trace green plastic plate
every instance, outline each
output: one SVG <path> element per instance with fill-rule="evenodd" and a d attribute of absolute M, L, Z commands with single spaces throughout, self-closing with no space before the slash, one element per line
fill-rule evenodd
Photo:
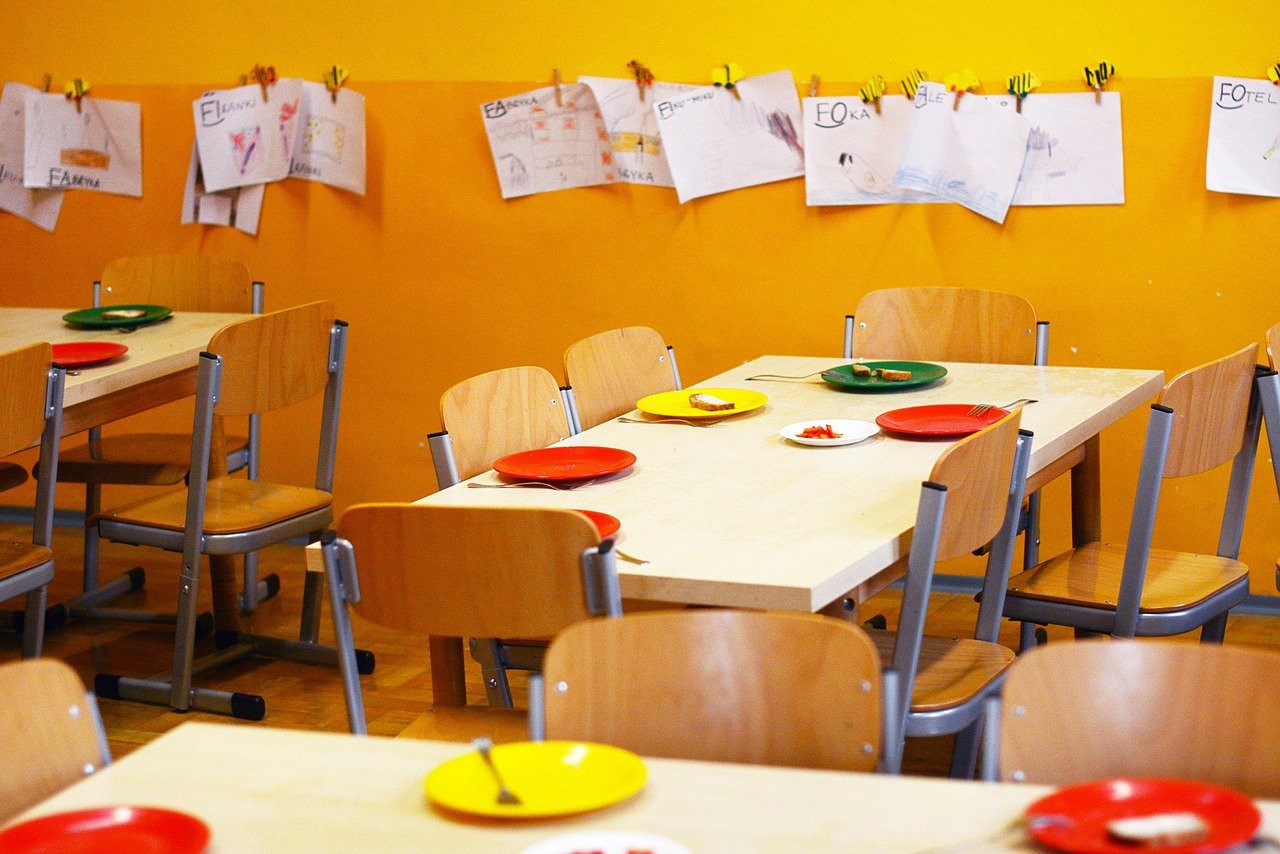
<path fill-rule="evenodd" d="M 126 327 L 133 328 L 162 320 L 172 315 L 172 309 L 166 306 L 142 304 L 122 304 L 77 310 L 64 315 L 62 319 L 67 323 L 76 327 L 97 329 Z M 144 311 L 143 315 L 135 317 L 113 317 L 110 313 L 114 311 L 136 311 Z"/>
<path fill-rule="evenodd" d="M 907 361 L 870 361 L 860 363 L 873 371 L 878 368 L 890 370 L 909 371 L 913 374 L 911 380 L 897 381 L 884 380 L 877 375 L 867 376 L 860 376 L 853 374 L 851 365 L 843 365 L 821 372 L 821 378 L 831 385 L 857 392 L 880 392 L 919 387 L 933 383 L 946 376 L 947 371 L 945 367 L 931 363 Z"/>

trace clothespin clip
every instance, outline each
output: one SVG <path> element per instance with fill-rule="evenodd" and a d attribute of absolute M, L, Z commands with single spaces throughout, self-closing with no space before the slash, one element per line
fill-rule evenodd
<path fill-rule="evenodd" d="M 808 97 L 818 97 L 821 80 L 819 75 L 813 74 L 811 77 L 809 82 Z"/>
<path fill-rule="evenodd" d="M 323 81 L 331 96 L 332 102 L 336 105 L 339 91 L 343 85 L 348 76 L 347 70 L 341 66 L 335 64 L 324 74 Z"/>
<path fill-rule="evenodd" d="M 45 93 L 49 93 L 51 89 L 52 81 L 52 74 L 47 72 L 44 74 L 43 85 L 43 90 Z"/>
<path fill-rule="evenodd" d="M 728 63 L 714 69 L 711 74 L 714 86 L 724 88 L 732 93 L 736 99 L 740 100 L 741 96 L 735 85 L 746 76 L 743 70 L 737 63 Z"/>
<path fill-rule="evenodd" d="M 1016 112 L 1021 113 L 1022 101 L 1035 89 L 1039 87 L 1040 82 L 1034 72 L 1028 70 L 1007 79 L 1007 91 L 1016 98 Z"/>
<path fill-rule="evenodd" d="M 627 63 L 627 67 L 631 70 L 634 76 L 640 101 L 645 101 L 646 90 L 654 85 L 654 76 L 650 70 L 638 61 L 633 59 Z"/>
<path fill-rule="evenodd" d="M 873 75 L 870 79 L 867 84 L 859 89 L 859 94 L 863 103 L 872 103 L 877 114 L 881 114 L 881 98 L 885 93 L 887 86 L 885 79 L 879 75 Z"/>
<path fill-rule="evenodd" d="M 917 90 L 921 84 L 927 80 L 927 72 L 919 69 L 913 69 L 900 83 L 901 87 L 908 100 L 914 100 Z"/>
<path fill-rule="evenodd" d="M 561 73 L 559 68 L 553 68 L 552 80 L 554 89 L 554 99 L 557 107 L 563 107 L 562 92 L 561 88 L 562 82 Z"/>
<path fill-rule="evenodd" d="M 1104 61 L 1095 70 L 1085 66 L 1084 75 L 1087 85 L 1094 89 L 1096 103 L 1101 104 L 1103 89 L 1107 82 L 1115 73 L 1115 67 Z"/>
<path fill-rule="evenodd" d="M 1280 85 L 1280 63 L 1278 63 L 1267 69 L 1267 76 L 1273 84 Z"/>
<path fill-rule="evenodd" d="M 268 86 L 274 84 L 277 80 L 277 75 L 274 66 L 268 66 L 256 65 L 247 76 L 260 85 L 264 103 L 268 102 Z"/>
<path fill-rule="evenodd" d="M 89 91 L 91 87 L 88 81 L 83 78 L 77 77 L 66 84 L 64 88 L 67 99 L 74 99 L 77 113 L 79 114 L 82 109 L 82 100 Z"/>
<path fill-rule="evenodd" d="M 948 90 L 955 93 L 955 98 L 953 104 L 953 110 L 957 110 L 962 96 L 966 91 L 975 90 L 980 87 L 980 82 L 975 73 L 968 68 L 960 72 L 952 72 L 943 79 Z"/>

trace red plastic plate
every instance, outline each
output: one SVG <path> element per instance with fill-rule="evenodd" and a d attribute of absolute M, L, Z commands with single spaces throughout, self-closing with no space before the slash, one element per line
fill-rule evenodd
<path fill-rule="evenodd" d="M 619 449 L 590 446 L 564 446 L 539 449 L 512 454 L 497 460 L 493 468 L 500 474 L 513 479 L 547 481 L 569 481 L 589 479 L 621 471 L 633 465 L 636 461 L 635 454 Z"/>
<path fill-rule="evenodd" d="M 52 344 L 52 359 L 54 363 L 69 368 L 99 364 L 119 357 L 128 351 L 128 346 L 111 342 L 84 341 L 80 342 Z"/>
<path fill-rule="evenodd" d="M 597 528 L 601 540 L 610 538 L 620 530 L 621 521 L 611 515 L 596 511 L 586 510 L 577 510 L 589 518 Z"/>
<path fill-rule="evenodd" d="M 876 422 L 883 430 L 904 434 L 927 436 L 965 436 L 979 431 L 995 423 L 1010 413 L 1006 410 L 994 407 L 977 416 L 967 414 L 974 408 L 975 404 L 939 404 L 904 408 L 887 412 L 877 417 Z"/>
<path fill-rule="evenodd" d="M 1126 779 L 1122 778 L 1092 782 L 1062 789 L 1035 802 L 1027 810 L 1031 834 L 1037 842 L 1059 851 L 1081 854 L 1132 854 L 1136 850 L 1158 851 L 1162 854 L 1205 854 L 1224 851 L 1246 842 L 1255 835 L 1261 823 L 1261 813 L 1249 798 L 1232 790 L 1201 782 L 1163 779 Z M 1107 834 L 1106 823 L 1118 819 L 1145 816 L 1172 812 L 1195 812 L 1210 826 L 1210 838 L 1194 844 L 1143 849 L 1113 839 Z M 1058 817 L 1068 819 L 1063 824 L 1051 819 Z"/>
<path fill-rule="evenodd" d="M 130 852 L 134 854 L 197 854 L 206 848 L 210 837 L 209 827 L 198 818 L 182 812 L 152 807 L 117 806 L 86 809 L 49 815 L 16 824 L 0 832 L 0 850 L 13 854 L 43 854 L 55 852 L 73 852 L 77 854 L 96 854 L 100 852 Z"/>

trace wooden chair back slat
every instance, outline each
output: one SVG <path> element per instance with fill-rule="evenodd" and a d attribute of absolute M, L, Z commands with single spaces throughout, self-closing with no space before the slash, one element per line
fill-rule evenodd
<path fill-rule="evenodd" d="M 1258 346 L 1251 344 L 1235 353 L 1184 372 L 1166 384 L 1157 402 L 1174 409 L 1174 423 L 1164 471 L 1164 477 L 1177 477 L 1197 474 L 1216 467 L 1232 459 L 1242 446 Z"/>
<path fill-rule="evenodd" d="M 85 687 L 72 669 L 62 662 L 52 659 L 33 659 L 0 666 L 0 764 L 5 770 L 0 776 L 0 823 L 86 776 L 86 767 L 97 770 L 102 762 L 94 716 L 89 708 Z"/>
<path fill-rule="evenodd" d="M 995 424 L 958 442 L 942 454 L 931 471 L 930 480 L 948 488 L 938 555 L 938 561 L 963 555 L 990 542 L 999 530 L 1005 515 L 1020 423 L 1021 410 L 1016 410 Z"/>
<path fill-rule="evenodd" d="M 1017 660 L 1005 682 L 1000 747 L 1000 778 L 1058 786 L 1111 777 L 1187 778 L 1220 784 L 1266 799 L 1280 794 L 1280 654 L 1266 650 L 1204 644 L 1106 640 L 1044 645 Z"/>
<path fill-rule="evenodd" d="M 45 427 L 45 403 L 52 356 L 51 347 L 48 343 L 38 343 L 0 354 L 0 411 L 6 415 L 0 422 L 0 456 L 6 456 L 29 447 L 38 442 Z"/>
<path fill-rule="evenodd" d="M 855 357 L 868 358 L 1034 365 L 1036 341 L 1036 314 L 1030 303 L 1018 295 L 970 288 L 897 288 L 872 291 L 861 299 L 855 311 L 853 350 Z"/>
<path fill-rule="evenodd" d="M 261 315 L 225 326 L 214 335 L 207 350 L 223 358 L 223 380 L 221 392 L 215 411 L 222 416 L 246 415 L 281 408 L 310 398 L 320 392 L 327 382 L 331 332 L 334 322 L 334 308 L 331 302 L 322 301 Z"/>
<path fill-rule="evenodd" d="M 489 372 L 463 381 L 449 388 L 442 396 L 440 407 L 443 426 L 450 436 L 455 464 L 460 479 L 470 478 L 492 467 L 494 461 L 509 454 L 547 446 L 569 436 L 569 427 L 556 380 L 548 371 L 539 367 L 523 366 Z"/>
<path fill-rule="evenodd" d="M 575 622 L 590 617 L 584 598 L 581 553 L 600 543 L 597 530 L 587 517 L 577 511 L 541 508 L 450 507 L 403 504 L 367 504 L 350 507 L 338 522 L 339 535 L 354 545 L 362 598 L 354 610 L 376 624 L 416 634 L 479 637 L 547 637 Z"/>
<path fill-rule="evenodd" d="M 580 426 L 584 430 L 634 409 L 638 399 L 651 394 L 675 389 L 676 385 L 666 344 L 656 331 L 647 327 L 635 326 L 603 332 L 580 341 L 569 347 L 564 356 L 566 381 L 574 390 Z"/>
<path fill-rule="evenodd" d="M 1266 335 L 1266 348 L 1268 356 L 1269 365 L 1273 370 L 1277 370 L 1278 362 L 1280 358 L 1280 323 L 1268 329 Z"/>
<path fill-rule="evenodd" d="M 544 660 L 547 736 L 610 743 L 648 756 L 846 770 L 875 770 L 881 743 L 881 698 L 879 657 L 867 634 L 846 622 L 809 614 L 703 610 L 676 612 L 652 612 L 575 624 L 555 638 Z"/>
<path fill-rule="evenodd" d="M 246 264 L 237 260 L 201 255 L 178 254 L 125 257 L 115 260 L 106 267 L 100 280 L 103 288 L 102 304 L 123 304 L 134 303 L 166 305 L 178 311 L 227 312 L 250 312 L 252 308 L 252 279 Z"/>

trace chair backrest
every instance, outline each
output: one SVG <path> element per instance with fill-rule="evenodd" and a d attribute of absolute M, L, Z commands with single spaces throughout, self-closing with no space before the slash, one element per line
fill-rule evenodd
<path fill-rule="evenodd" d="M 248 312 L 253 311 L 252 280 L 246 264 L 237 260 L 201 255 L 178 254 L 125 257 L 111 262 L 104 270 L 100 281 L 103 289 L 102 301 L 107 304 L 134 303 L 158 303 L 182 311 L 230 312 Z"/>
<path fill-rule="evenodd" d="M 1040 646 L 1017 660 L 1004 683 L 999 766 L 1001 779 L 1059 786 L 1114 776 L 1188 778 L 1226 785 L 1257 797 L 1280 797 L 1280 655 L 1273 651 L 1207 644 L 1106 640 Z"/>
<path fill-rule="evenodd" d="M 1266 349 L 1270 366 L 1273 370 L 1277 369 L 1278 362 L 1277 361 L 1280 356 L 1280 323 L 1268 329 L 1266 335 Z"/>
<path fill-rule="evenodd" d="M 569 423 L 555 378 L 541 367 L 523 366 L 488 372 L 455 384 L 441 396 L 440 410 L 443 427 L 449 435 L 458 477 L 462 479 L 470 478 L 492 467 L 494 461 L 511 453 L 545 447 L 570 435 Z"/>
<path fill-rule="evenodd" d="M 580 429 L 584 430 L 634 409 L 637 400 L 650 394 L 673 390 L 677 387 L 666 344 L 656 331 L 647 327 L 636 326 L 612 330 L 589 337 L 570 346 L 564 356 L 566 382 L 573 389 Z"/>
<path fill-rule="evenodd" d="M 74 671 L 64 663 L 53 659 L 34 659 L 0 666 L 0 764 L 5 770 L 0 776 L 0 825 L 22 811 L 99 769 L 110 761 L 95 703 Z"/>
<path fill-rule="evenodd" d="M 226 416 L 246 415 L 276 409 L 306 400 L 321 391 L 328 381 L 332 331 L 336 322 L 333 304 L 327 300 L 265 314 L 227 325 L 214 334 L 208 347 L 209 352 L 221 357 L 223 362 L 221 392 L 215 408 L 216 414 Z"/>
<path fill-rule="evenodd" d="M 1004 520 L 1022 410 L 1017 410 L 989 427 L 961 440 L 945 451 L 934 465 L 929 481 L 947 487 L 947 496 L 937 555 L 937 560 L 946 560 L 966 554 L 990 542 L 995 536 Z"/>
<path fill-rule="evenodd" d="M 355 505 L 344 512 L 338 524 L 339 536 L 353 545 L 358 572 L 359 600 L 354 609 L 368 620 L 389 628 L 424 635 L 483 637 L 532 637 L 552 635 L 571 624 L 611 609 L 589 605 L 593 584 L 584 554 L 601 546 L 597 530 L 585 515 L 568 509 L 435 506 L 389 503 Z M 620 608 L 620 598 L 611 605 L 615 614 Z"/>
<path fill-rule="evenodd" d="M 865 295 L 856 307 L 853 340 L 853 354 L 858 357 L 869 357 L 983 363 L 1034 364 L 1036 353 L 1036 314 L 1028 300 L 1013 294 L 967 288 L 922 288 L 878 289 Z"/>
<path fill-rule="evenodd" d="M 546 732 L 549 738 L 583 739 L 616 745 L 648 756 L 817 768 L 869 771 L 876 769 L 881 743 L 881 691 L 879 657 L 866 633 L 846 622 L 811 614 L 713 610 L 651 612 L 573 625 L 555 638 L 544 660 Z"/>
<path fill-rule="evenodd" d="M 1197 474 L 1216 467 L 1232 459 L 1242 447 L 1258 346 L 1251 344 L 1233 354 L 1183 372 L 1166 384 L 1156 403 L 1174 410 L 1174 422 L 1163 472 L 1165 477 L 1177 477 Z"/>
<path fill-rule="evenodd" d="M 0 456 L 6 456 L 29 447 L 39 440 L 46 426 L 45 408 L 52 355 L 51 346 L 47 343 L 38 343 L 0 354 L 0 411 L 4 416 L 0 421 Z"/>

